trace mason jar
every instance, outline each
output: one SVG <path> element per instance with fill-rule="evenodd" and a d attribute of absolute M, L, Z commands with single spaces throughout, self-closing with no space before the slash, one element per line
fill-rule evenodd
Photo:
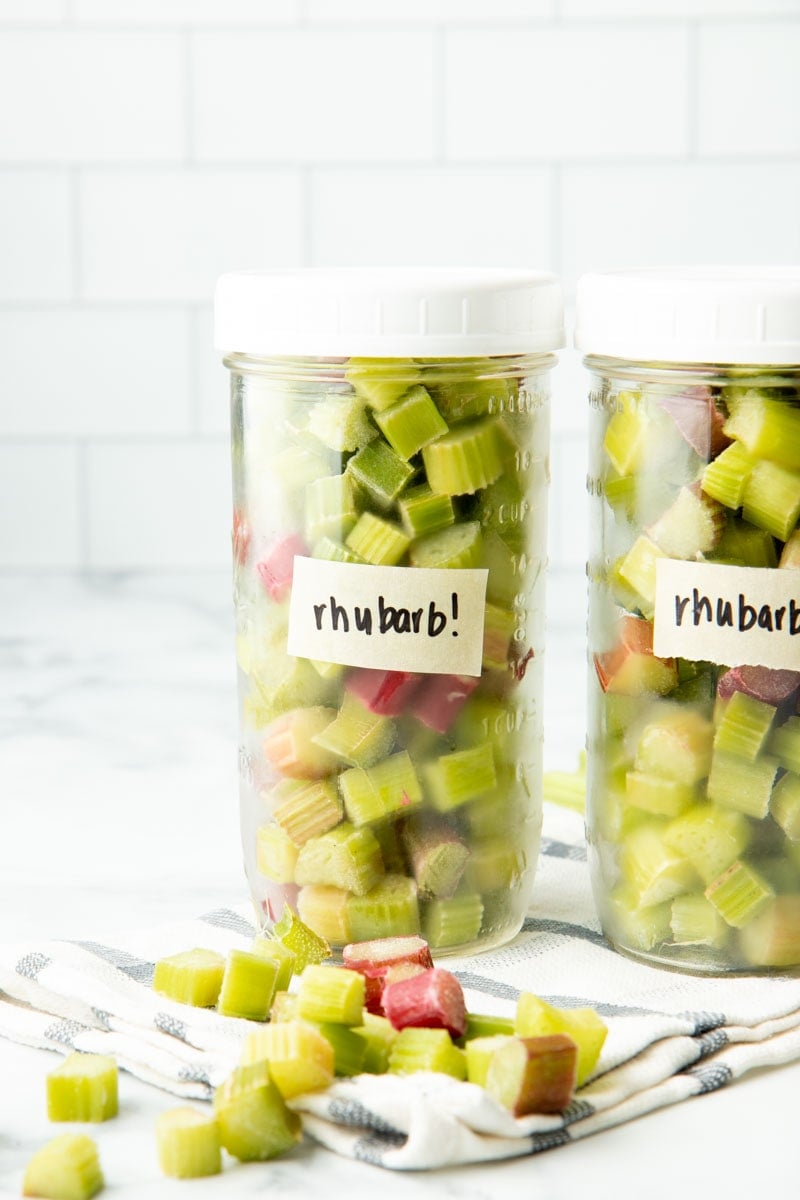
<path fill-rule="evenodd" d="M 800 966 L 800 424 L 800 267 L 663 270 L 586 275 L 578 285 L 576 340 L 590 372 L 589 692 L 587 832 L 594 894 L 604 932 L 620 951 L 656 963 L 704 973 L 779 971 Z"/>
<path fill-rule="evenodd" d="M 233 469 L 233 567 L 240 715 L 239 764 L 244 865 L 258 918 L 266 925 L 292 914 L 336 950 L 351 941 L 421 933 L 438 953 L 497 946 L 520 930 L 533 884 L 541 822 L 542 679 L 547 517 L 549 374 L 563 340 L 560 290 L 550 274 L 515 271 L 311 270 L 225 274 L 216 294 L 216 343 L 230 371 Z"/>

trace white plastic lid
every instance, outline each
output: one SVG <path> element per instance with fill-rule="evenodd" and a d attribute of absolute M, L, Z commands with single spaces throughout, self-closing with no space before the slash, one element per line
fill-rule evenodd
<path fill-rule="evenodd" d="M 258 356 L 345 357 L 469 357 L 550 352 L 564 345 L 563 301 L 560 286 L 553 274 L 525 270 L 424 268 L 306 269 L 227 273 L 218 280 L 215 301 L 215 347 L 221 352 Z"/>
<path fill-rule="evenodd" d="M 579 279 L 577 290 L 575 345 L 586 354 L 645 362 L 724 364 L 800 364 L 800 266 L 730 267 L 695 267 L 588 274 Z"/>

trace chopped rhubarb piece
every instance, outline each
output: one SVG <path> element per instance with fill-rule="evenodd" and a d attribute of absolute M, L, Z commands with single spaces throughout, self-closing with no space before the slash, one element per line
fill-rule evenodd
<path fill-rule="evenodd" d="M 383 1006 L 385 1014 L 397 1030 L 409 1027 L 445 1028 L 455 1038 L 463 1036 L 466 1028 L 466 1005 L 461 984 L 453 974 L 440 968 L 433 967 L 413 977 L 393 983 L 384 989 Z"/>
<path fill-rule="evenodd" d="M 759 666 L 745 666 L 734 667 L 723 674 L 718 681 L 717 690 L 719 698 L 728 700 L 736 691 L 742 691 L 753 698 L 776 707 L 796 697 L 800 689 L 800 672 L 783 669 L 775 669 Z"/>
<path fill-rule="evenodd" d="M 338 765 L 337 756 L 314 741 L 315 736 L 327 728 L 336 717 L 336 710 L 322 706 L 296 708 L 282 715 L 270 725 L 263 741 L 264 754 L 276 771 L 284 776 L 299 779 L 320 779 L 332 774 Z"/>
<path fill-rule="evenodd" d="M 417 963 L 405 962 L 401 962 L 388 967 L 383 982 L 383 991 L 387 987 L 402 980 L 410 979 L 420 974 L 425 972 L 426 968 Z"/>
<path fill-rule="evenodd" d="M 348 675 L 345 686 L 349 692 L 355 696 L 373 713 L 386 716 L 400 716 L 406 711 L 409 701 L 423 679 L 422 675 L 408 672 L 359 668 Z"/>
<path fill-rule="evenodd" d="M 595 656 L 595 667 L 603 691 L 607 693 L 630 695 L 640 695 L 650 692 L 664 695 L 677 685 L 677 667 L 674 659 L 658 659 L 653 654 L 653 627 L 651 622 L 625 613 L 621 620 L 619 638 L 616 648 Z"/>
<path fill-rule="evenodd" d="M 236 509 L 233 514 L 232 537 L 232 545 L 234 561 L 238 567 L 245 564 L 251 541 L 250 530 L 245 515 L 240 509 Z"/>
<path fill-rule="evenodd" d="M 564 1033 L 537 1037 L 508 1038 L 492 1055 L 487 1070 L 485 1085 L 487 1091 L 516 1116 L 523 1116 L 532 1113 L 557 1113 L 563 1111 L 573 1099 L 576 1079 L 577 1049 L 575 1042 Z"/>
<path fill-rule="evenodd" d="M 401 936 L 376 939 L 345 945 L 342 954 L 344 967 L 359 971 L 366 979 L 365 1005 L 369 1012 L 383 1015 L 382 996 L 388 971 L 401 966 L 413 966 L 422 970 L 432 968 L 433 962 L 427 942 L 418 936 Z"/>
<path fill-rule="evenodd" d="M 703 385 L 688 388 L 681 394 L 659 398 L 659 407 L 670 416 L 682 437 L 701 458 L 706 461 L 718 455 L 731 441 L 723 431 L 725 417 L 717 408 L 710 388 Z"/>
<path fill-rule="evenodd" d="M 480 681 L 479 677 L 460 675 L 431 675 L 413 696 L 410 711 L 414 717 L 429 728 L 443 734 L 449 730 L 459 712 Z"/>
<path fill-rule="evenodd" d="M 256 571 L 262 583 L 274 601 L 281 602 L 287 597 L 292 582 L 294 559 L 296 555 L 304 556 L 308 554 L 308 548 L 299 536 L 292 534 L 279 539 L 271 548 L 263 559 L 256 564 Z"/>

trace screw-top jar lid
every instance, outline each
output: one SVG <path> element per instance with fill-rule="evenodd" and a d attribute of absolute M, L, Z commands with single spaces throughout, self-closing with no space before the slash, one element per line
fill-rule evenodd
<path fill-rule="evenodd" d="M 219 351 L 253 356 L 366 357 L 469 357 L 550 352 L 564 345 L 562 291 L 554 275 L 544 272 L 506 269 L 392 268 L 304 269 L 226 273 L 218 281 L 215 300 L 215 345 Z"/>
<path fill-rule="evenodd" d="M 587 274 L 578 281 L 575 344 L 585 354 L 644 362 L 722 364 L 800 364 L 800 266 L 731 267 L 694 267 Z"/>

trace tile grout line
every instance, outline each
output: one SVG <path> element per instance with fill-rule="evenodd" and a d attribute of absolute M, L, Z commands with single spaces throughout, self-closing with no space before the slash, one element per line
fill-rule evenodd
<path fill-rule="evenodd" d="M 78 554 L 79 569 L 86 571 L 90 569 L 91 555 L 91 499 L 88 475 L 89 457 L 89 444 L 87 439 L 79 439 L 75 444 L 77 478 Z"/>
<path fill-rule="evenodd" d="M 82 167 L 74 166 L 69 171 L 71 273 L 72 295 L 70 301 L 65 303 L 65 307 L 70 307 L 82 299 L 84 281 L 82 215 Z"/>

